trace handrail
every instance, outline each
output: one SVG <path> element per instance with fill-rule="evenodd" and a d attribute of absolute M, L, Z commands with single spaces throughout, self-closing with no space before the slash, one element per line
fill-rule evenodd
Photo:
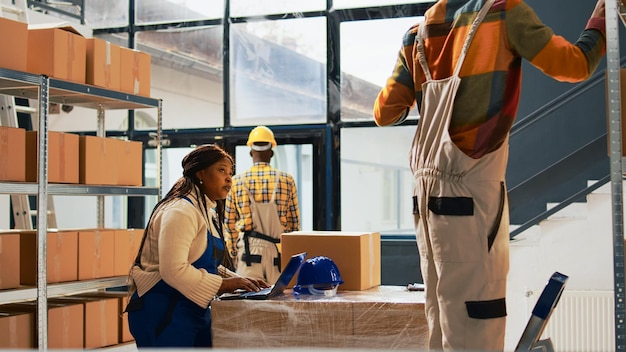
<path fill-rule="evenodd" d="M 592 75 L 592 77 L 545 104 L 514 124 L 511 129 L 510 136 L 519 133 L 550 114 L 599 84 L 605 82 L 606 69 Z M 511 239 L 533 226 L 546 219 L 550 216 L 574 202 L 579 200 L 609 181 L 611 175 L 607 175 L 593 185 L 582 190 L 576 193 L 554 207 L 546 211 L 539 214 L 510 232 Z M 510 192 L 518 187 L 531 181 L 535 177 L 542 173 L 538 173 L 528 178 L 509 190 Z M 620 57 L 620 67 L 626 67 L 626 56 Z M 548 169 L 559 163 L 559 161 L 545 169 Z"/>
<path fill-rule="evenodd" d="M 607 183 L 611 179 L 609 174 L 598 181 L 582 190 L 569 197 L 557 205 L 548 210 L 545 211 L 518 227 L 514 230 L 510 232 L 509 236 L 511 240 L 512 239 L 524 231 L 544 220 L 573 203 L 584 198 L 587 195 L 596 190 Z"/>
<path fill-rule="evenodd" d="M 516 123 L 513 124 L 510 134 L 512 136 L 520 132 L 532 124 L 545 117 L 549 116 L 550 113 L 567 104 L 577 97 L 599 84 L 605 82 L 606 69 L 595 73 L 587 80 L 578 84 L 574 87 L 532 112 L 522 119 L 518 119 Z M 620 67 L 626 67 L 626 55 L 620 59 Z"/>

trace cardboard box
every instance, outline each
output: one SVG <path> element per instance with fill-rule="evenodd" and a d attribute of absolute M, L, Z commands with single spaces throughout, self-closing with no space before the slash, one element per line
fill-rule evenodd
<path fill-rule="evenodd" d="M 3 33 L 3 38 L 2 43 L 4 50 L 10 50 L 10 55 L 5 54 L 0 56 L 0 67 L 20 71 L 27 71 L 27 58 L 28 36 L 28 27 L 26 23 L 6 18 L 0 18 L 0 33 Z"/>
<path fill-rule="evenodd" d="M 119 147 L 116 139 L 93 136 L 79 136 L 79 183 L 90 185 L 113 185 L 117 184 L 118 171 L 120 166 L 118 157 L 119 153 Z"/>
<path fill-rule="evenodd" d="M 128 292 L 122 291 L 100 291 L 98 292 L 93 292 L 82 294 L 79 296 L 86 297 L 113 298 L 117 299 L 118 305 L 117 309 L 118 329 L 118 343 L 124 343 L 134 341 L 134 338 L 130 332 L 128 322 L 128 316 L 125 311 L 130 296 Z"/>
<path fill-rule="evenodd" d="M 0 181 L 15 181 L 22 182 L 26 180 L 26 148 L 25 150 L 26 133 L 25 129 L 0 126 Z M 11 55 L 0 55 L 2 57 Z"/>
<path fill-rule="evenodd" d="M 16 288 L 20 286 L 20 237 L 19 232 L 13 231 L 11 232 L 4 232 L 0 233 L 0 289 L 5 289 Z"/>
<path fill-rule="evenodd" d="M 372 289 L 361 291 L 343 291 L 332 297 L 305 295 L 293 295 L 291 291 L 275 299 L 264 301 L 238 300 L 213 301 L 211 305 L 213 344 L 215 348 L 260 348 L 291 347 L 295 348 L 312 347 L 341 348 L 376 348 L 380 350 L 427 350 L 428 327 L 424 312 L 424 292 L 408 292 L 404 286 L 378 286 Z"/>
<path fill-rule="evenodd" d="M 380 233 L 376 232 L 365 233 L 332 231 L 327 232 L 321 231 L 315 231 L 309 232 L 300 231 L 296 232 L 281 234 L 282 253 L 280 258 L 288 258 L 296 253 L 307 252 L 307 258 L 318 256 L 325 256 L 331 258 L 337 266 L 344 283 L 339 286 L 337 290 L 363 290 L 380 285 L 381 279 L 381 258 Z M 295 285 L 297 279 L 293 279 L 289 287 Z M 287 260 L 282 260 L 282 266 L 286 265 Z"/>
<path fill-rule="evenodd" d="M 83 349 L 83 330 L 84 326 L 83 311 L 83 305 L 78 303 L 56 303 L 49 300 L 48 305 L 48 349 Z M 35 301 L 16 303 L 1 306 L 2 311 L 11 312 L 28 312 L 37 315 L 37 305 Z M 37 347 L 37 339 L 36 318 L 34 321 L 32 329 L 35 333 L 33 344 Z"/>
<path fill-rule="evenodd" d="M 34 340 L 34 314 L 27 312 L 2 312 L 2 306 L 0 306 L 0 349 L 32 349 L 35 347 Z"/>
<path fill-rule="evenodd" d="M 114 236 L 115 247 L 114 254 L 114 276 L 124 276 L 129 274 L 129 271 L 136 257 L 143 235 L 143 229 L 116 229 Z"/>
<path fill-rule="evenodd" d="M 394 349 L 401 348 L 416 350 L 428 350 L 427 339 L 429 332 L 424 309 L 424 304 L 407 302 L 353 302 L 354 327 L 353 346 L 366 348 L 387 349 L 392 345 Z"/>
<path fill-rule="evenodd" d="M 117 139 L 113 139 L 113 143 L 117 144 L 119 156 L 116 158 L 119 165 L 118 170 L 117 180 L 116 184 L 126 186 L 142 186 L 143 182 L 143 146 L 142 142 L 136 141 L 129 141 Z"/>
<path fill-rule="evenodd" d="M 106 298 L 79 296 L 70 296 L 50 299 L 49 301 L 54 303 L 73 304 L 83 304 L 83 318 L 84 322 L 83 331 L 83 348 L 87 349 L 98 348 L 118 344 L 118 299 L 115 297 Z"/>
<path fill-rule="evenodd" d="M 54 283 L 74 281 L 78 280 L 78 235 L 77 231 L 63 231 L 49 230 L 47 234 L 46 243 L 46 274 L 48 283 Z M 38 241 L 36 231 L 23 231 L 20 235 L 20 283 L 23 285 L 36 285 L 38 272 L 37 265 L 37 253 Z"/>
<path fill-rule="evenodd" d="M 60 183 L 77 184 L 79 181 L 79 135 L 68 133 L 48 131 L 48 183 Z M 38 160 L 37 154 L 38 138 L 38 131 L 26 131 L 26 181 L 31 182 L 37 182 Z"/>
<path fill-rule="evenodd" d="M 120 71 L 120 47 L 103 39 L 95 38 L 86 38 L 86 83 L 92 85 L 120 91 L 120 80 L 121 76 Z"/>
<path fill-rule="evenodd" d="M 214 348 L 306 347 L 329 347 L 348 346 L 353 330 L 352 306 L 350 302 L 331 302 L 281 301 L 271 300 L 265 301 L 235 300 L 233 301 L 213 301 L 211 305 L 213 344 Z"/>
<path fill-rule="evenodd" d="M 150 55 L 144 52 L 122 47 L 120 47 L 121 68 L 120 72 L 121 76 L 120 85 L 120 90 L 129 93 L 149 97 L 150 95 L 150 91 L 151 59 Z"/>
<path fill-rule="evenodd" d="M 28 44 L 27 71 L 36 74 L 44 74 L 54 78 L 84 84 L 86 73 L 86 39 L 80 35 L 71 31 L 71 28 L 46 28 L 42 29 L 28 29 Z"/>
<path fill-rule="evenodd" d="M 104 229 L 82 229 L 78 231 L 78 280 L 86 280 L 110 277 L 114 276 L 114 243 L 115 231 Z"/>

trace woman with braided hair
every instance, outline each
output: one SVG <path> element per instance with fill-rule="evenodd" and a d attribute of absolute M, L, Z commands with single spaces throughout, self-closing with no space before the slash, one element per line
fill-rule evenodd
<path fill-rule="evenodd" d="M 233 267 L 226 251 L 222 231 L 224 201 L 232 186 L 233 158 L 217 145 L 203 145 L 196 148 L 182 159 L 183 175 L 170 190 L 165 197 L 156 204 L 146 227 L 141 245 L 129 276 L 133 293 L 127 307 L 129 326 L 138 348 L 151 347 L 211 347 L 211 333 L 210 302 L 216 295 L 238 289 L 256 291 L 269 285 L 260 279 L 241 277 L 226 267 Z"/>

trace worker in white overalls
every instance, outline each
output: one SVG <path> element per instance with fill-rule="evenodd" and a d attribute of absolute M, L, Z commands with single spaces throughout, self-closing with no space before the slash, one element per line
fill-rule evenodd
<path fill-rule="evenodd" d="M 410 164 L 415 178 L 415 216 L 418 246 L 424 270 L 423 275 L 427 292 L 426 299 L 430 301 L 427 317 L 431 326 L 437 326 L 431 332 L 432 349 L 456 349 L 501 350 L 504 342 L 506 307 L 506 277 L 508 270 L 508 211 L 506 201 L 505 174 L 508 156 L 508 145 L 506 141 L 496 150 L 476 159 L 468 156 L 457 148 L 451 140 L 448 133 L 456 93 L 460 83 L 459 73 L 468 48 L 478 27 L 494 1 L 488 0 L 479 13 L 469 31 L 453 75 L 444 80 L 433 80 L 423 52 L 423 25 L 417 35 L 417 46 L 419 62 L 427 80 L 423 85 L 423 102 L 420 122 L 411 150 Z"/>
<path fill-rule="evenodd" d="M 233 185 L 226 201 L 225 214 L 225 223 L 230 233 L 227 240 L 227 246 L 231 255 L 237 262 L 237 273 L 244 276 L 262 279 L 271 284 L 275 282 L 280 274 L 280 237 L 282 233 L 300 230 L 299 209 L 295 182 L 292 176 L 271 166 L 270 162 L 275 153 L 273 149 L 277 144 L 272 131 L 265 126 L 258 126 L 250 132 L 247 143 L 253 162 L 252 168 L 233 177 Z"/>
<path fill-rule="evenodd" d="M 597 66 L 605 50 L 604 33 L 604 0 L 599 0 L 583 32 L 575 44 L 569 43 L 540 21 L 531 8 L 522 0 L 471 0 L 455 1 L 437 0 L 426 12 L 423 21 L 414 25 L 405 33 L 393 72 L 375 100 L 373 112 L 378 126 L 385 126 L 403 123 L 416 102 L 420 109 L 420 119 L 410 152 L 410 164 L 414 179 L 414 207 L 416 234 L 426 298 L 425 310 L 429 331 L 429 349 L 436 350 L 502 351 L 504 347 L 506 324 L 506 284 L 509 267 L 509 214 L 505 180 L 510 129 L 516 116 L 520 96 L 522 59 L 526 60 L 550 76 L 561 81 L 578 82 L 589 78 Z"/>

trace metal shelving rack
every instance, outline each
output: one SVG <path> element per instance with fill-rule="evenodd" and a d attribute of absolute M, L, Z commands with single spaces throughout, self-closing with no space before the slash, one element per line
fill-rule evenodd
<path fill-rule="evenodd" d="M 75 83 L 23 72 L 0 68 L 0 94 L 37 100 L 39 104 L 38 145 L 38 183 L 0 182 L 0 194 L 20 194 L 37 195 L 37 214 L 47 214 L 48 207 L 47 200 L 49 195 L 84 195 L 97 196 L 98 227 L 104 227 L 104 196 L 126 195 L 141 196 L 160 196 L 162 187 L 161 174 L 161 156 L 162 102 L 158 99 L 149 98 L 87 85 Z M 105 137 L 104 114 L 105 110 L 118 109 L 130 110 L 148 108 L 158 108 L 156 145 L 157 151 L 157 187 L 137 187 L 48 184 L 48 106 L 50 102 L 96 109 L 98 116 L 97 136 Z M 47 350 L 48 335 L 47 304 L 48 297 L 54 297 L 68 294 L 126 285 L 126 277 L 118 277 L 47 285 L 46 258 L 47 216 L 37 216 L 37 247 L 37 287 L 0 291 L 0 304 L 37 299 L 37 321 L 38 345 L 40 350 Z"/>
<path fill-rule="evenodd" d="M 607 82 L 609 129 L 609 148 L 610 160 L 613 232 L 614 270 L 614 282 L 615 334 L 615 351 L 626 351 L 626 312 L 625 289 L 624 244 L 624 221 L 623 204 L 624 164 L 622 149 L 620 75 L 619 22 L 626 26 L 625 18 L 626 14 L 625 8 L 621 1 L 615 0 L 607 0 L 605 4 L 606 8 Z"/>

